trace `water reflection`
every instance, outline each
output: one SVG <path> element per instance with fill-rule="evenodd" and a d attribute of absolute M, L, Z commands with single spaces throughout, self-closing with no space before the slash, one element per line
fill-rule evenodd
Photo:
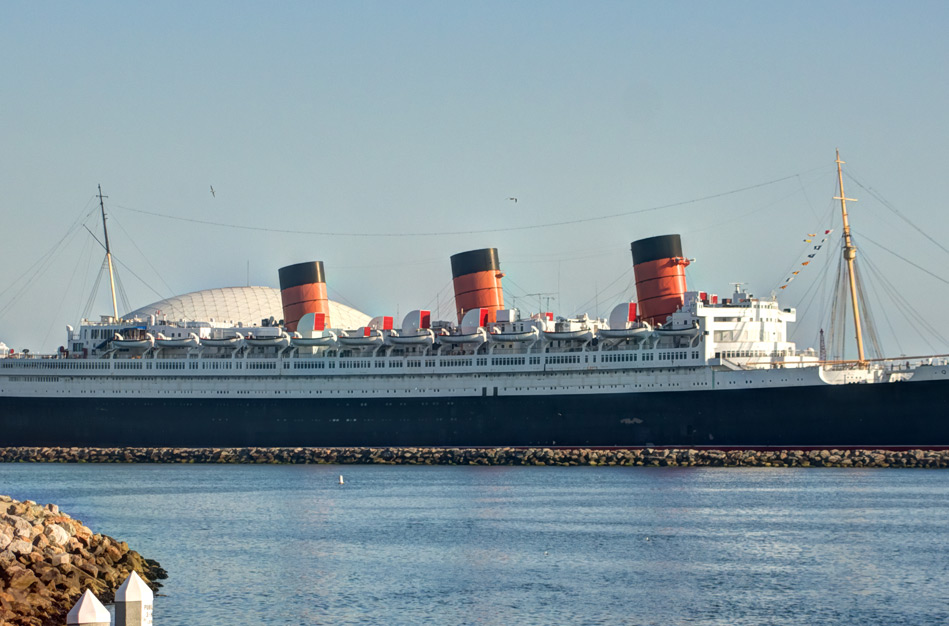
<path fill-rule="evenodd" d="M 234 466 L 0 465 L 0 491 L 21 499 L 55 502 L 97 530 L 125 540 L 149 557 L 157 558 L 172 575 L 155 609 L 155 624 L 355 624 L 400 623 L 503 624 L 599 623 L 622 624 L 898 623 L 933 624 L 946 621 L 949 575 L 946 535 L 949 506 L 949 472 L 876 470 L 665 468 L 526 468 L 345 466 L 346 485 L 338 486 L 339 466 Z"/>

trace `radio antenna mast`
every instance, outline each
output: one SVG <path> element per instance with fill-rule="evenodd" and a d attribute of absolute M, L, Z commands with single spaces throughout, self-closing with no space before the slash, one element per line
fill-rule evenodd
<path fill-rule="evenodd" d="M 841 165 L 846 162 L 840 161 L 838 148 L 836 159 L 840 192 L 840 196 L 833 198 L 841 201 L 844 243 L 843 258 L 847 262 L 855 331 L 859 363 L 865 363 L 861 324 L 858 305 L 857 286 L 855 277 L 854 262 L 857 250 L 852 241 L 846 205 L 847 201 L 857 202 L 856 199 L 847 198 L 844 192 Z"/>
<path fill-rule="evenodd" d="M 104 208 L 104 204 L 103 200 L 109 196 L 102 196 L 101 184 L 98 185 L 98 197 L 100 201 L 100 206 L 103 224 L 106 253 L 106 258 L 108 266 L 110 279 L 111 293 L 113 308 L 113 319 L 118 320 L 115 284 L 113 265 L 109 240 L 106 222 L 106 214 Z"/>

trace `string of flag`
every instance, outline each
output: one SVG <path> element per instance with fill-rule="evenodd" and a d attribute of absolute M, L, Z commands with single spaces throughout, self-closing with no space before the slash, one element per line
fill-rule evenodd
<path fill-rule="evenodd" d="M 833 230 L 833 229 L 823 231 L 823 237 L 815 244 L 814 242 L 820 233 L 808 233 L 803 240 L 806 244 L 814 244 L 807 249 L 806 259 L 794 267 L 798 268 L 791 272 L 784 282 L 780 289 L 784 290 L 803 270 L 804 267 L 808 266 L 824 246 Z"/>

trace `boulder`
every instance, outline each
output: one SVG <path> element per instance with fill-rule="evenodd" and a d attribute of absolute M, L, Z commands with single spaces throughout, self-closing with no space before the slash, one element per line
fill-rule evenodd
<path fill-rule="evenodd" d="M 44 532 L 50 544 L 58 546 L 65 545 L 69 539 L 69 535 L 63 527 L 57 524 L 52 524 L 47 526 Z"/>
<path fill-rule="evenodd" d="M 119 542 L 105 535 L 95 534 L 88 527 L 64 514 L 54 505 L 40 506 L 31 501 L 19 502 L 7 496 L 0 496 L 0 626 L 42 626 L 66 623 L 66 613 L 83 591 L 89 590 L 104 602 L 111 602 L 115 592 L 131 571 L 135 571 L 155 590 L 161 585 L 155 581 L 168 575 L 157 562 L 145 559 L 123 542 Z"/>
<path fill-rule="evenodd" d="M 23 568 L 18 568 L 10 574 L 9 579 L 7 584 L 7 588 L 13 591 L 24 591 L 40 580 L 35 575 L 31 570 Z"/>

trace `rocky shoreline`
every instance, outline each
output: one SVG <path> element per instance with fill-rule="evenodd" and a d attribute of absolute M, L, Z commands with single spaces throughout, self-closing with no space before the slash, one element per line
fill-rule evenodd
<path fill-rule="evenodd" d="M 157 562 L 144 558 L 125 543 L 101 534 L 95 534 L 81 522 L 60 511 L 55 504 L 40 505 L 29 500 L 21 502 L 0 494 L 0 624 L 14 626 L 34 626 L 61 625 L 66 623 L 66 614 L 85 590 L 89 588 L 102 602 L 113 602 L 115 592 L 129 574 L 135 570 L 153 590 L 161 586 L 157 581 L 168 576 Z"/>
<path fill-rule="evenodd" d="M 822 449 L 758 450 L 668 449 L 664 448 L 628 449 L 476 448 L 142 448 L 96 448 L 12 447 L 0 449 L 0 463 L 210 463 L 233 464 L 404 464 L 413 465 L 615 466 L 822 467 L 848 467 L 949 468 L 949 450 Z"/>

